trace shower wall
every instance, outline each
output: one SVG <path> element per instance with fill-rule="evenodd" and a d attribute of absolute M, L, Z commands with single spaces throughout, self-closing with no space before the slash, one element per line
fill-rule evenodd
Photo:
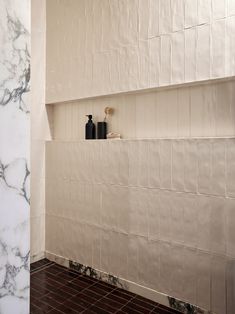
<path fill-rule="evenodd" d="M 29 313 L 29 263 L 30 237 L 29 233 L 30 203 L 29 157 L 30 141 L 30 100 L 29 96 L 30 84 L 30 1 L 26 0 L 19 1 L 13 0 L 0 0 L 0 91 L 0 217 L 0 313 L 9 314 L 15 313 L 24 314 Z"/>
<path fill-rule="evenodd" d="M 92 267 L 94 271 L 118 277 L 119 283 L 131 290 L 169 305 L 161 296 L 167 295 L 218 313 L 233 313 L 234 290 L 235 234 L 234 230 L 235 200 L 234 168 L 235 152 L 235 87 L 235 81 L 227 81 L 160 91 L 105 97 L 53 105 L 54 140 L 46 144 L 46 253 L 49 258 L 59 261 L 74 261 Z M 120 132 L 124 138 L 120 141 L 110 140 L 84 141 L 85 114 L 92 112 L 97 119 L 102 119 L 105 105 L 110 105 L 115 109 L 113 117 L 109 122 L 111 130 Z"/>
<path fill-rule="evenodd" d="M 233 38 L 235 23 L 235 0 L 119 0 L 49 0 L 47 4 L 47 67 L 46 100 L 52 113 L 53 141 L 46 143 L 46 254 L 50 258 L 83 271 L 94 275 L 168 305 L 175 301 L 168 296 L 194 304 L 218 314 L 233 314 L 234 305 L 234 267 L 235 255 L 234 212 L 234 165 L 235 129 L 234 68 L 235 48 Z M 109 131 L 122 133 L 123 141 L 84 141 L 85 114 L 93 113 L 95 122 L 103 120 L 103 111 L 106 106 L 114 107 L 115 113 L 109 120 Z M 177 306 L 187 306 L 178 302 Z"/>
<path fill-rule="evenodd" d="M 235 75 L 235 47 L 233 36 L 235 29 L 235 0 L 110 0 L 69 0 L 49 0 L 47 6 L 47 103 L 79 99 L 85 97 L 104 95 L 124 91 L 136 90 L 153 87 L 165 86 Z"/>

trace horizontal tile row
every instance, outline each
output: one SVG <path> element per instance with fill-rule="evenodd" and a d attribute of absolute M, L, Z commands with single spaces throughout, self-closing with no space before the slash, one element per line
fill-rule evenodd
<path fill-rule="evenodd" d="M 193 195 L 182 193 L 158 191 L 154 189 L 134 188 L 115 186 L 98 185 L 86 183 L 79 183 L 75 181 L 55 180 L 48 180 L 47 187 L 47 199 L 46 197 L 47 215 L 57 216 L 57 219 L 67 219 L 72 222 L 87 224 L 91 227 L 97 227 L 104 230 L 111 230 L 125 234 L 143 236 L 150 239 L 167 241 L 173 243 L 180 243 L 190 247 L 197 248 L 205 251 L 232 256 L 235 258 L 235 232 L 233 227 L 233 223 L 235 216 L 235 200 L 216 197 Z"/>
<path fill-rule="evenodd" d="M 46 174 L 48 178 L 55 179 L 61 179 L 94 183 L 100 183 L 138 187 L 142 187 L 163 189 L 212 195 L 235 197 L 235 184 L 234 180 L 235 170 L 235 139 L 211 139 L 167 140 L 112 141 L 92 141 L 68 142 L 48 142 L 46 150 L 47 165 Z"/>
<path fill-rule="evenodd" d="M 85 265 L 90 265 L 94 268 L 119 277 L 153 289 L 211 310 L 216 313 L 225 313 L 226 295 L 226 282 L 227 284 L 228 293 L 233 280 L 231 274 L 235 261 L 221 256 L 214 255 L 192 248 L 160 241 L 150 241 L 146 238 L 126 235 L 111 231 L 97 229 L 93 226 L 84 225 L 76 222 L 47 215 L 47 251 L 54 254 L 71 258 Z"/>

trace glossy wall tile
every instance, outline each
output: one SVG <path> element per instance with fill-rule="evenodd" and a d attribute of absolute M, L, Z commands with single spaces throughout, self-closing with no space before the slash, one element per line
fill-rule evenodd
<path fill-rule="evenodd" d="M 47 204 L 46 251 L 52 255 L 64 257 L 125 280 L 156 291 L 219 313 L 225 313 L 226 290 L 220 282 L 229 285 L 232 278 L 228 278 L 226 273 L 227 265 L 235 260 L 233 222 L 233 215 L 235 204 L 232 193 L 233 183 L 229 174 L 233 172 L 232 150 L 235 144 L 234 139 L 166 139 L 109 141 L 48 142 L 46 150 L 46 200 Z M 119 156 L 114 164 L 112 156 Z M 95 154 L 91 154 L 92 148 L 97 150 Z M 97 158 L 105 162 L 97 163 Z"/>

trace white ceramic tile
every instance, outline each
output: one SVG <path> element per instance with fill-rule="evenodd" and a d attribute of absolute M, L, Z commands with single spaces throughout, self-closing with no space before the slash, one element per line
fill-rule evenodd
<path fill-rule="evenodd" d="M 160 69 L 161 51 L 161 41 L 160 37 L 155 37 L 151 39 L 149 44 L 150 50 L 150 86 L 158 86 L 159 84 Z"/>
<path fill-rule="evenodd" d="M 189 137 L 190 135 L 190 90 L 187 88 L 182 88 L 178 89 L 178 136 L 181 137 Z"/>
<path fill-rule="evenodd" d="M 210 254 L 198 251 L 196 256 L 197 266 L 196 265 L 197 271 L 196 269 L 197 275 L 197 283 L 196 304 L 202 308 L 209 309 L 211 308 L 211 256 Z"/>
<path fill-rule="evenodd" d="M 212 77 L 224 77 L 225 75 L 225 53 L 226 45 L 225 47 L 226 34 L 226 30 L 225 26 L 226 26 L 225 20 L 217 20 L 212 23 L 211 30 L 211 36 L 212 54 L 212 58 L 211 73 Z"/>
<path fill-rule="evenodd" d="M 160 143 L 160 184 L 161 188 L 169 189 L 171 188 L 172 180 L 172 141 L 170 140 L 161 140 Z"/>
<path fill-rule="evenodd" d="M 179 141 L 173 141 L 172 144 L 172 188 L 175 190 L 180 191 L 184 191 L 184 142 L 181 140 L 177 140 Z"/>
<path fill-rule="evenodd" d="M 233 224 L 235 215 L 235 201 L 232 199 L 227 199 L 226 202 L 226 235 L 227 251 L 227 255 L 232 256 L 234 259 L 235 253 L 235 244 L 234 246 L 235 240 L 235 233 Z"/>
<path fill-rule="evenodd" d="M 198 216 L 197 225 L 197 247 L 202 250 L 209 252 L 210 252 L 211 248 L 211 228 L 210 230 L 211 222 L 211 214 L 212 210 L 211 205 L 211 201 L 210 197 L 203 196 L 199 196 L 201 197 L 198 197 L 196 211 L 197 209 L 198 213 L 197 218 Z"/>
<path fill-rule="evenodd" d="M 226 144 L 224 140 L 213 140 L 211 150 L 212 148 L 212 171 L 211 184 L 211 188 L 212 194 L 221 195 L 225 196 L 226 190 L 226 165 L 225 154 Z"/>
<path fill-rule="evenodd" d="M 162 34 L 168 34 L 172 32 L 172 25 L 171 6 L 171 0 L 160 0 L 159 11 L 159 33 Z"/>
<path fill-rule="evenodd" d="M 137 95 L 136 96 L 136 137 L 139 138 L 154 138 L 155 136 L 155 118 L 156 98 L 156 94 L 154 93 L 147 93 L 149 94 Z"/>
<path fill-rule="evenodd" d="M 226 284 L 225 280 L 226 272 L 226 259 L 223 257 L 218 256 L 214 256 L 213 258 L 212 256 L 211 273 L 212 278 L 211 291 L 211 310 L 218 313 L 226 313 Z"/>
<path fill-rule="evenodd" d="M 149 27 L 149 38 L 155 37 L 159 35 L 159 0 L 150 0 L 150 10 Z"/>
<path fill-rule="evenodd" d="M 170 255 L 171 267 L 175 270 L 171 272 L 171 294 L 175 296 L 177 298 L 181 299 L 183 294 L 183 285 L 184 285 L 183 281 L 184 279 L 183 275 L 184 269 L 183 270 L 184 260 L 184 247 L 179 245 L 173 245 L 171 246 L 171 250 L 172 254 Z"/>
<path fill-rule="evenodd" d="M 148 194 L 148 206 L 147 204 L 148 212 L 148 236 L 152 239 L 159 239 L 160 233 L 159 235 L 160 229 L 160 206 L 161 206 L 160 202 L 160 198 L 158 190 L 153 189 L 149 189 Z"/>
<path fill-rule="evenodd" d="M 172 19 L 172 28 L 173 32 L 177 31 L 185 29 L 184 28 L 184 2 L 180 0 L 173 0 L 171 1 Z"/>
<path fill-rule="evenodd" d="M 148 143 L 148 151 L 149 155 L 148 162 L 148 186 L 150 187 L 159 188 L 160 186 L 160 141 L 152 140 L 151 139 Z"/>
<path fill-rule="evenodd" d="M 191 131 L 191 136 L 194 137 L 198 137 L 203 136 L 204 126 L 204 109 L 203 94 L 203 90 L 202 86 L 198 86 L 190 88 L 190 111 Z"/>
<path fill-rule="evenodd" d="M 161 288 L 162 292 L 166 294 L 171 295 L 171 276 L 172 278 L 171 271 L 173 266 L 171 260 L 170 255 L 171 257 L 171 244 L 167 243 L 161 242 L 159 247 L 160 251 L 160 268 L 159 285 Z"/>
<path fill-rule="evenodd" d="M 195 249 L 189 248 L 185 248 L 184 251 L 183 275 L 183 294 L 186 300 L 192 304 L 195 304 L 196 302 L 197 279 L 197 274 L 195 270 L 197 263 L 197 258 L 196 260 L 197 255 L 197 251 Z"/>
<path fill-rule="evenodd" d="M 147 141 L 141 140 L 143 141 L 139 141 L 138 145 L 139 151 L 139 156 L 138 175 L 138 186 L 144 187 L 148 187 L 148 176 L 149 158 L 149 148 L 148 141 Z"/>
<path fill-rule="evenodd" d="M 225 208 L 226 210 L 226 204 L 227 200 L 220 198 L 211 198 L 211 220 L 210 224 L 211 224 L 210 230 L 211 236 L 211 251 L 218 254 L 225 255 L 226 253 L 226 227 L 225 223 L 226 215 Z"/>
<path fill-rule="evenodd" d="M 199 193 L 206 194 L 211 194 L 211 190 L 212 172 L 212 145 L 211 141 L 198 140 L 198 152 L 200 152 L 198 155 L 198 189 Z"/>
<path fill-rule="evenodd" d="M 129 166 L 129 185 L 132 186 L 137 186 L 138 180 L 138 175 L 139 157 L 140 159 L 139 154 L 138 143 L 134 141 L 130 141 L 128 146 Z"/>
<path fill-rule="evenodd" d="M 139 41 L 138 48 L 138 52 L 139 56 L 138 57 L 139 85 L 141 88 L 145 88 L 149 87 L 150 77 L 150 45 L 149 41 L 145 40 L 147 41 Z M 126 86 L 125 89 L 126 91 Z"/>
<path fill-rule="evenodd" d="M 212 7 L 213 19 L 215 19 L 224 18 L 226 15 L 226 11 L 227 1 L 213 0 L 212 1 Z"/>
<path fill-rule="evenodd" d="M 189 82 L 197 80 L 196 79 L 196 39 L 197 37 L 196 32 L 196 28 L 190 28 L 185 30 L 185 82 Z"/>
<path fill-rule="evenodd" d="M 151 288 L 155 290 L 159 290 L 160 288 L 159 281 L 160 261 L 159 242 L 153 241 L 148 241 L 147 249 L 148 251 L 148 259 L 147 263 L 144 268 L 145 272 L 146 270 L 146 265 L 148 265 L 147 270 L 147 274 L 146 279 L 147 285 Z M 142 251 L 141 254 L 143 254 Z"/>
<path fill-rule="evenodd" d="M 184 242 L 186 246 L 192 247 L 196 247 L 197 245 L 197 232 L 198 210 L 198 203 L 197 196 L 188 194 L 190 195 L 184 194 L 186 195 L 182 195 L 183 199 L 183 207 L 184 211 L 183 215 L 184 229 L 183 227 Z"/>
<path fill-rule="evenodd" d="M 194 26 L 198 24 L 198 0 L 185 0 L 185 27 L 188 28 Z"/>
<path fill-rule="evenodd" d="M 235 17 L 233 16 L 231 17 L 226 19 L 226 49 L 227 53 L 226 68 L 226 76 L 229 75 L 229 76 L 234 75 L 234 69 L 235 59 L 234 55 L 235 51 L 235 46 L 232 33 L 233 35 L 235 28 Z"/>
<path fill-rule="evenodd" d="M 235 152 L 235 143 L 234 139 L 230 139 L 232 140 L 227 140 L 226 147 L 226 167 L 227 185 L 227 194 L 232 197 L 234 197 L 235 195 L 235 185 L 234 181 L 235 167 L 235 162 L 234 158 Z"/>
<path fill-rule="evenodd" d="M 184 82 L 184 72 L 185 54 L 184 56 L 185 42 L 184 33 L 183 31 L 181 32 L 176 32 L 172 34 L 172 74 L 171 79 L 173 84 L 180 83 Z"/>
<path fill-rule="evenodd" d="M 161 35 L 161 53 L 160 72 L 160 76 L 159 81 L 160 85 L 170 85 L 171 81 L 171 68 L 172 62 L 171 58 L 172 48 L 171 36 L 167 35 L 163 35 L 162 37 Z"/>
<path fill-rule="evenodd" d="M 184 175 L 185 191 L 192 192 L 196 192 L 198 183 L 197 181 L 198 177 L 198 157 L 197 142 L 194 140 L 188 140 L 186 141 L 185 142 L 185 162 Z"/>
<path fill-rule="evenodd" d="M 149 27 L 148 23 L 145 22 L 150 20 L 150 12 L 151 0 L 140 0 L 139 2 L 139 6 L 138 10 L 139 10 L 138 14 L 139 18 L 139 31 L 138 29 L 140 39 L 147 39 L 148 37 Z"/>
<path fill-rule="evenodd" d="M 211 21 L 211 7 L 212 5 L 211 0 L 198 0 L 198 24 L 205 24 L 205 23 L 209 24 Z"/>
<path fill-rule="evenodd" d="M 208 84 L 210 85 L 205 85 L 203 88 L 203 104 L 204 116 L 203 120 L 204 124 L 203 126 L 204 134 L 205 136 L 214 137 L 216 134 L 216 109 L 215 111 L 216 106 L 215 101 L 216 85 L 212 85 Z"/>
<path fill-rule="evenodd" d="M 138 238 L 133 236 L 129 236 L 128 239 L 128 267 L 127 265 L 128 272 L 127 279 L 134 282 L 138 282 Z"/>
<path fill-rule="evenodd" d="M 146 204 L 148 204 L 148 196 L 147 189 L 139 188 L 131 188 L 129 191 L 129 202 L 130 206 L 129 210 L 130 228 L 130 233 L 135 235 L 146 236 L 148 235 L 148 225 L 147 212 L 148 212 Z"/>
<path fill-rule="evenodd" d="M 211 29 L 210 25 L 203 25 L 197 27 L 197 32 L 196 53 L 196 79 L 199 80 L 207 79 L 210 75 L 211 60 L 210 57 L 210 33 Z"/>
<path fill-rule="evenodd" d="M 102 202 L 101 217 L 102 225 L 107 228 L 110 228 L 114 230 L 117 230 L 118 222 L 118 212 L 114 209 L 117 209 L 112 204 L 116 204 L 117 200 L 118 194 L 115 187 L 111 186 L 103 185 L 102 190 Z"/>
<path fill-rule="evenodd" d="M 159 236 L 161 240 L 167 241 L 171 241 L 171 231 L 169 227 L 170 226 L 171 218 L 171 203 L 170 192 L 161 192 L 159 195 L 160 199 L 159 214 Z"/>
<path fill-rule="evenodd" d="M 170 196 L 171 208 L 170 225 L 169 223 L 171 234 L 171 242 L 174 243 L 183 243 L 184 241 L 184 231 L 183 233 L 184 227 L 183 217 L 184 213 L 184 199 L 181 194 L 177 193 L 171 192 Z"/>
<path fill-rule="evenodd" d="M 235 15 L 235 4 L 234 0 L 228 0 L 228 15 Z"/>

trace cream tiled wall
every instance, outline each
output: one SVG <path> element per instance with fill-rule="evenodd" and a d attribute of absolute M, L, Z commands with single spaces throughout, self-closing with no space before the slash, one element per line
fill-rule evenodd
<path fill-rule="evenodd" d="M 235 46 L 233 36 L 235 29 L 235 0 L 110 0 L 76 0 L 72 1 L 62 0 L 49 0 L 47 4 L 47 90 L 46 95 L 47 103 L 59 102 L 87 97 L 104 95 L 118 92 L 138 90 L 146 88 L 198 81 L 222 77 L 235 76 Z"/>
<path fill-rule="evenodd" d="M 51 107 L 53 111 L 53 137 L 57 140 L 73 140 L 84 139 L 85 124 L 87 120 L 86 114 L 93 114 L 94 122 L 102 121 L 104 117 L 104 107 L 109 106 L 114 108 L 114 115 L 108 118 L 109 131 L 121 133 L 122 137 L 126 139 L 143 138 L 176 137 L 210 137 L 235 136 L 235 81 L 224 81 L 198 85 L 153 91 L 144 93 L 126 94 L 101 97 L 88 100 L 81 100 L 57 104 Z"/>
<path fill-rule="evenodd" d="M 34 262 L 44 256 L 45 250 L 45 140 L 51 140 L 47 114 L 45 104 L 45 74 L 46 52 L 46 1 L 38 0 L 31 0 L 31 25 L 32 29 L 31 52 L 31 88 L 32 92 L 31 105 L 31 262 Z"/>
<path fill-rule="evenodd" d="M 232 273 L 235 261 L 235 231 L 234 227 L 235 211 L 235 142 L 234 138 L 212 139 L 165 139 L 102 141 L 49 141 L 46 146 L 46 188 L 47 194 L 46 251 L 91 266 L 99 270 L 113 274 L 127 280 L 186 301 L 217 313 L 233 313 L 229 305 L 234 299 L 229 297 L 233 292 L 234 283 Z"/>

